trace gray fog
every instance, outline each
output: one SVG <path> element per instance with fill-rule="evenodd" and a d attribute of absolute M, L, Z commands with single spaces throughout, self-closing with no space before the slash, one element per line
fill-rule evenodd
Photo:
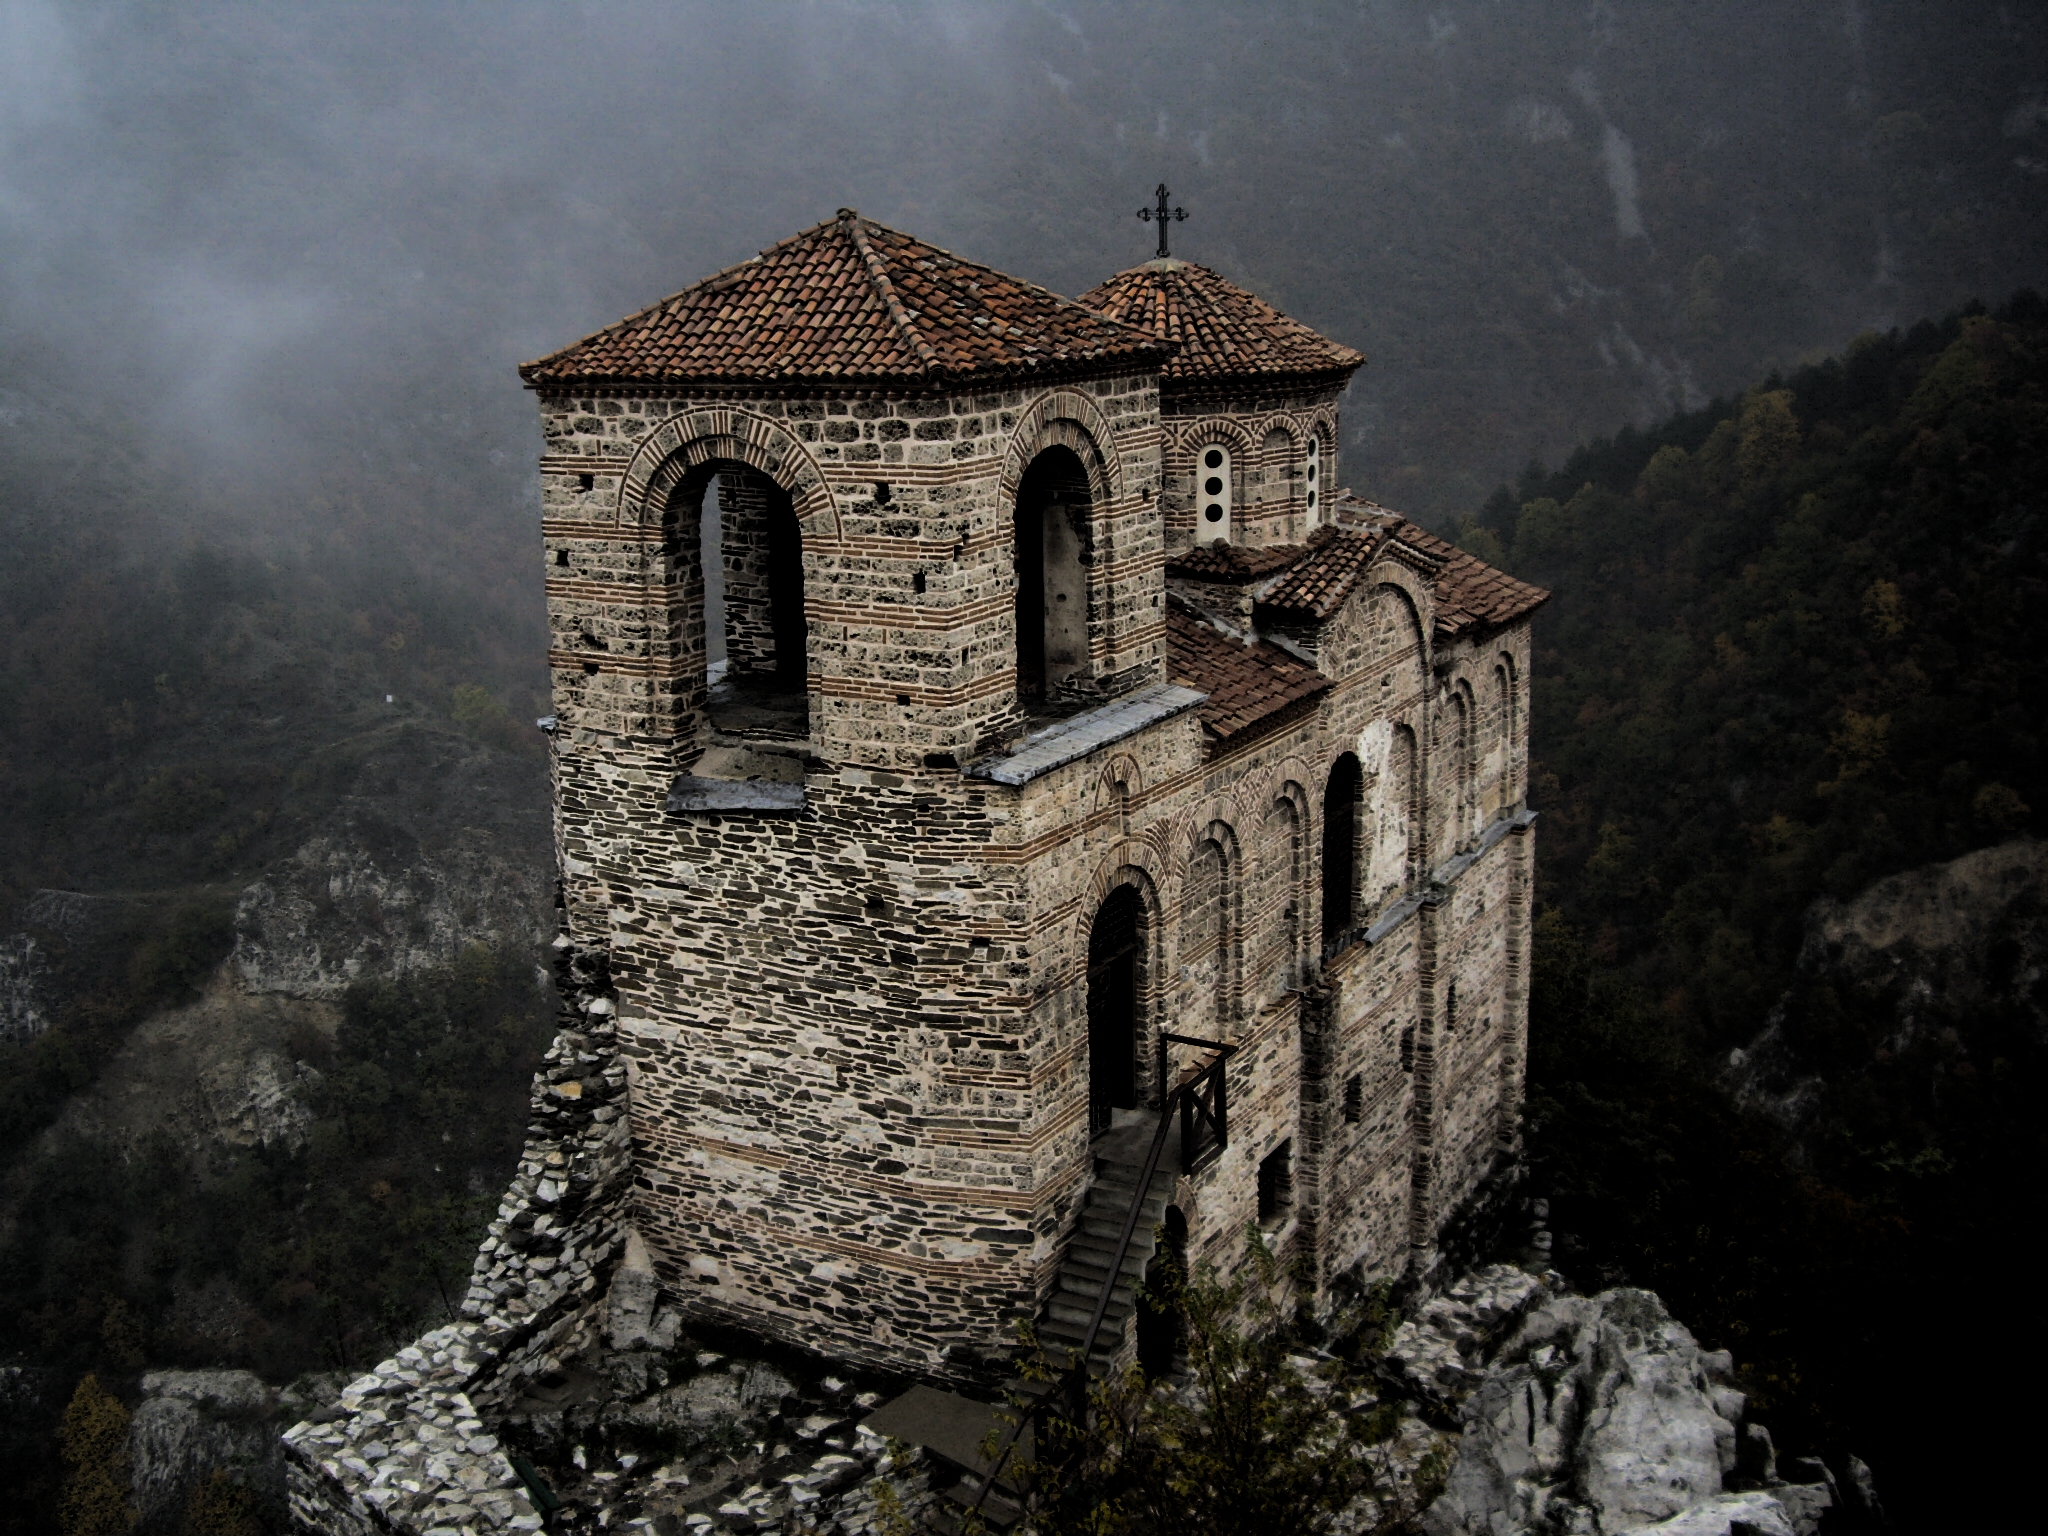
<path fill-rule="evenodd" d="M 1253 5 L 774 0 L 770 3 L 149 5 L 11 0 L 0 6 L 0 366 L 11 427 L 144 455 L 168 518 L 203 517 L 255 540 L 401 541 L 422 569 L 462 570 L 524 550 L 534 432 L 512 368 L 847 207 L 1070 295 L 1151 254 L 1153 231 L 1133 216 L 1162 178 L 1189 211 L 1175 253 L 1211 265 L 1371 358 L 1348 400 L 1344 473 L 1361 490 L 1431 520 L 1472 506 L 1530 459 L 1741 387 L 1853 337 L 2040 280 L 2048 263 L 2048 25 L 2039 6 L 1443 1 Z"/>

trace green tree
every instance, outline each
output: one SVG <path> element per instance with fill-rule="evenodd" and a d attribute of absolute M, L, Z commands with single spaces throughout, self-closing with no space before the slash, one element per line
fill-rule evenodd
<path fill-rule="evenodd" d="M 184 1536 L 263 1536 L 263 1524 L 256 1493 L 224 1469 L 217 1469 L 196 1487 L 185 1511 L 183 1530 Z"/>
<path fill-rule="evenodd" d="M 95 1373 L 82 1378 L 63 1416 L 59 1437 L 67 1473 L 59 1509 L 60 1527 L 65 1536 L 120 1536 L 132 1527 L 135 1517 L 127 1501 L 128 1467 L 127 1440 L 130 1416 L 119 1400 L 102 1387 Z"/>
<path fill-rule="evenodd" d="M 1185 1383 L 1149 1380 L 1138 1366 L 1091 1386 L 1083 1415 L 1051 1413 L 1037 1427 L 1038 1460 L 1022 1471 L 1033 1488 L 1034 1524 L 1048 1536 L 1152 1536 L 1197 1531 L 1222 1536 L 1329 1532 L 1346 1509 L 1369 1497 L 1375 1514 L 1359 1529 L 1389 1536 L 1414 1529 L 1414 1521 L 1441 1489 L 1449 1464 L 1442 1444 L 1432 1445 L 1413 1466 L 1404 1466 L 1392 1446 L 1402 1422 L 1399 1406 L 1373 1403 L 1343 1358 L 1311 1359 L 1281 1319 L 1282 1269 L 1255 1228 L 1248 1232 L 1245 1262 L 1228 1282 L 1206 1266 L 1185 1279 L 1171 1268 L 1151 1290 L 1151 1304 L 1177 1314 L 1183 1322 L 1188 1371 Z M 1386 1335 L 1383 1304 L 1361 1314 L 1355 1336 L 1373 1353 Z M 1055 1374 L 1040 1354 L 1025 1374 L 1049 1382 Z"/>

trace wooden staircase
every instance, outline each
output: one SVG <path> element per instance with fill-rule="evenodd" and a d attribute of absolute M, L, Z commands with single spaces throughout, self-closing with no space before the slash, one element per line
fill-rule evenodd
<path fill-rule="evenodd" d="M 1151 1111 L 1119 1112 L 1118 1122 L 1092 1145 L 1095 1169 L 1075 1230 L 1037 1332 L 1054 1367 L 1068 1366 L 1081 1347 L 1131 1208 L 1157 1119 Z M 1137 1311 L 1137 1289 L 1157 1249 L 1157 1231 L 1172 1199 L 1179 1172 L 1179 1130 L 1175 1127 L 1141 1200 L 1137 1224 L 1111 1294 L 1089 1363 L 1090 1374 L 1101 1379 L 1125 1350 Z"/>

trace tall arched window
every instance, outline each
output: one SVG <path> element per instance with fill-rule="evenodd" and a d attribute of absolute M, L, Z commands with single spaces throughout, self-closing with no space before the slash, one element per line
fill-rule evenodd
<path fill-rule="evenodd" d="M 801 734 L 808 729 L 807 670 L 808 632 L 804 587 L 802 538 L 791 495 L 766 475 L 742 463 L 714 460 L 679 485 L 670 515 L 669 541 L 682 548 L 682 523 L 694 524 L 692 544 L 703 573 L 699 600 L 711 711 L 720 728 L 744 733 Z"/>
<path fill-rule="evenodd" d="M 1087 982 L 1090 1118 L 1091 1134 L 1100 1134 L 1111 1127 L 1115 1110 L 1137 1108 L 1137 1074 L 1146 918 L 1144 902 L 1138 890 L 1126 884 L 1111 891 L 1098 909 L 1090 929 Z"/>
<path fill-rule="evenodd" d="M 1322 852 L 1322 934 L 1325 951 L 1340 941 L 1356 922 L 1359 813 L 1364 779 L 1358 757 L 1347 753 L 1339 757 L 1329 773 L 1324 801 Z"/>
<path fill-rule="evenodd" d="M 1027 708 L 1055 697 L 1063 681 L 1086 671 L 1088 655 L 1088 617 L 1087 562 L 1091 539 L 1091 501 L 1087 472 L 1076 453 L 1057 445 L 1040 453 L 1028 467 L 1018 489 L 1015 516 L 1015 619 L 1018 697 Z"/>
<path fill-rule="evenodd" d="M 1266 856 L 1271 862 L 1270 876 L 1280 884 L 1277 900 L 1278 927 L 1271 944 L 1266 970 L 1278 992 L 1301 984 L 1299 969 L 1302 953 L 1302 927 L 1305 875 L 1304 818 L 1291 793 L 1283 793 L 1274 803 L 1267 822 Z"/>
<path fill-rule="evenodd" d="M 1196 543 L 1226 541 L 1231 537 L 1232 517 L 1232 461 L 1228 448 L 1219 443 L 1210 443 L 1197 452 L 1195 476 L 1196 506 Z"/>
<path fill-rule="evenodd" d="M 1305 498 L 1305 526 L 1313 528 L 1323 520 L 1323 500 L 1321 480 L 1321 466 L 1322 450 L 1319 436 L 1311 435 L 1307 441 L 1302 469 Z"/>

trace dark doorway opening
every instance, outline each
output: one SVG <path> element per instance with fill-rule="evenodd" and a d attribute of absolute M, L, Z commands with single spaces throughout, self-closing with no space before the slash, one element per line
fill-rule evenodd
<path fill-rule="evenodd" d="M 1144 908 L 1137 890 L 1125 885 L 1112 892 L 1099 907 L 1090 932 L 1088 974 L 1090 1132 L 1096 1136 L 1110 1128 L 1115 1110 L 1137 1108 L 1137 1055 L 1140 970 L 1144 936 Z"/>
<path fill-rule="evenodd" d="M 1149 1378 L 1158 1379 L 1171 1373 L 1182 1344 L 1183 1317 L 1177 1303 L 1186 1272 L 1187 1221 L 1179 1206 L 1168 1205 L 1164 1214 L 1164 1241 L 1147 1266 L 1137 1314 L 1137 1352 L 1140 1365 Z"/>
<path fill-rule="evenodd" d="M 1321 879 L 1323 944 L 1326 953 L 1340 943 L 1356 921 L 1356 908 L 1359 812 L 1363 785 L 1362 769 L 1356 756 L 1346 752 L 1333 765 L 1327 783 L 1324 806 Z"/>

